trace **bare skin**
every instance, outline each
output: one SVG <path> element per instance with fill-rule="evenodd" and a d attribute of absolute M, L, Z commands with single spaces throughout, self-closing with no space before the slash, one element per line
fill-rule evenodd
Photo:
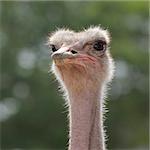
<path fill-rule="evenodd" d="M 106 90 L 106 86 L 108 82 L 110 82 L 113 76 L 114 64 L 112 59 L 108 48 L 110 41 L 108 32 L 99 27 L 93 27 L 81 32 L 76 32 L 68 30 L 59 30 L 52 34 L 49 39 L 49 44 L 51 48 L 52 52 L 52 56 L 53 62 L 52 67 L 52 71 L 56 76 L 61 85 L 65 95 L 69 108 L 69 119 L 70 127 L 69 134 L 70 138 L 69 145 L 69 150 L 106 150 L 105 141 L 105 137 L 103 129 L 103 115 L 104 111 L 103 109 L 104 95 Z"/>

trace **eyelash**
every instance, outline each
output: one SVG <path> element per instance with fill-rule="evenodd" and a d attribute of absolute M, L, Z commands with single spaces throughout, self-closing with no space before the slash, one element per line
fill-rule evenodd
<path fill-rule="evenodd" d="M 105 50 L 107 45 L 105 41 L 101 40 L 95 40 L 97 41 L 92 41 L 88 42 L 85 44 L 84 44 L 83 48 L 87 46 L 87 45 L 90 46 L 95 49 L 96 50 L 95 48 L 94 48 L 94 44 L 96 44 L 96 42 L 100 42 L 98 43 L 103 44 L 104 48 L 103 46 L 103 50 Z M 101 50 L 97 50 L 98 51 L 103 51 Z"/>

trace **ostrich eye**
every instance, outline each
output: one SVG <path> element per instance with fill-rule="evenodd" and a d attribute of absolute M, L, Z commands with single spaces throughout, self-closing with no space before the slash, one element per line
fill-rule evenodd
<path fill-rule="evenodd" d="M 55 45 L 51 44 L 50 47 L 51 51 L 54 52 L 58 50 L 59 49 L 56 49 Z"/>
<path fill-rule="evenodd" d="M 98 40 L 100 41 L 95 41 L 94 45 L 93 46 L 94 49 L 98 51 L 102 51 L 106 49 L 106 42 L 104 41 Z"/>

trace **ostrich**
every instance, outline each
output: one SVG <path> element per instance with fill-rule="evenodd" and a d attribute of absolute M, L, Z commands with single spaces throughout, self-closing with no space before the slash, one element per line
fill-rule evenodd
<path fill-rule="evenodd" d="M 61 86 L 64 93 L 65 98 L 68 105 L 69 113 L 69 150 L 106 150 L 105 141 L 105 134 L 103 125 L 104 103 L 104 98 L 106 94 L 106 86 L 111 80 L 113 76 L 114 68 L 114 63 L 109 51 L 110 38 L 108 30 L 105 30 L 98 26 L 95 27 L 91 27 L 80 32 L 75 32 L 68 29 L 60 29 L 51 34 L 48 40 L 48 44 L 52 52 L 51 56 L 53 60 L 51 70 L 55 75 Z"/>

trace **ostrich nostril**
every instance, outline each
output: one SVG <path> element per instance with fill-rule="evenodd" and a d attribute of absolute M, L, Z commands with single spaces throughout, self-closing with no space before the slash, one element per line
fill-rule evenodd
<path fill-rule="evenodd" d="M 74 50 L 71 50 L 72 55 L 73 54 L 76 54 L 78 52 Z"/>

